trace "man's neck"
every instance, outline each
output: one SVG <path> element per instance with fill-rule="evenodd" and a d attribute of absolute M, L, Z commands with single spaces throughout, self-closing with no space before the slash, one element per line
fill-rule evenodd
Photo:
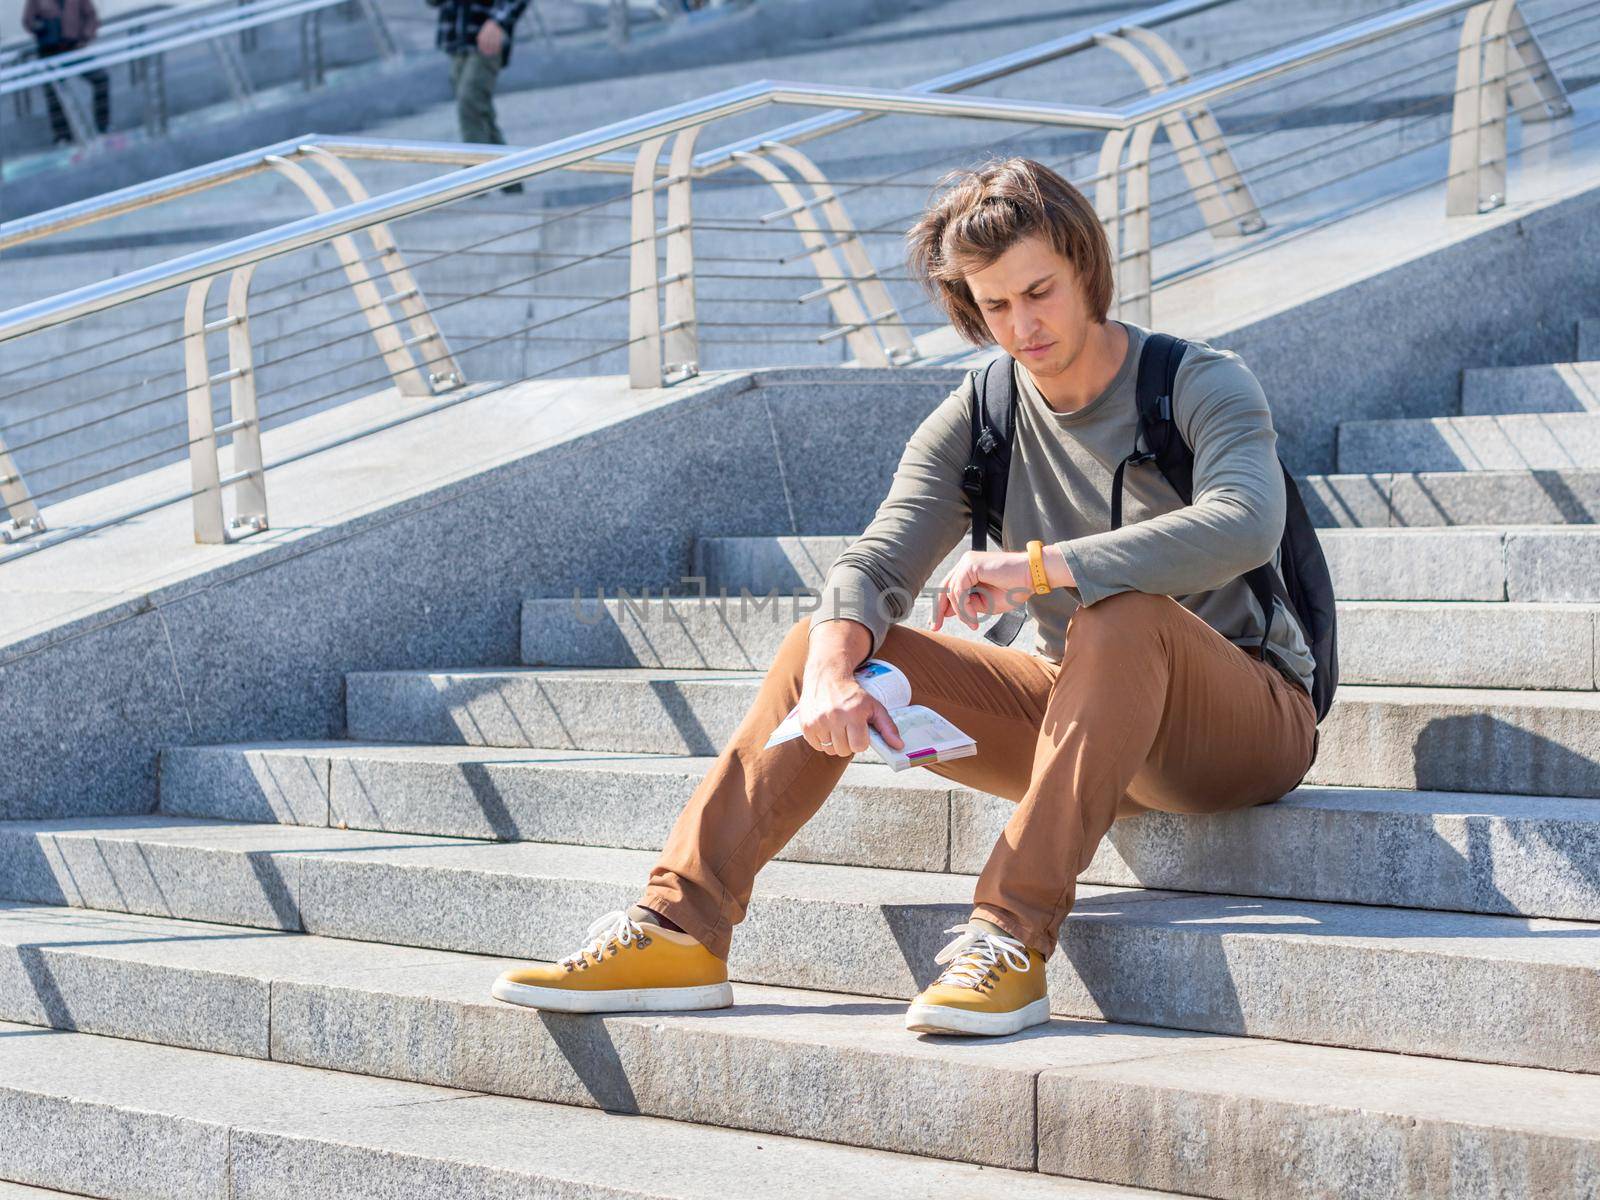
<path fill-rule="evenodd" d="M 1117 375 L 1125 359 L 1130 340 L 1126 329 L 1119 322 L 1108 320 L 1104 324 L 1092 325 L 1083 349 L 1068 370 L 1059 375 L 1046 379 L 1029 372 L 1046 403 L 1055 412 L 1066 414 L 1082 409 L 1098 397 Z"/>

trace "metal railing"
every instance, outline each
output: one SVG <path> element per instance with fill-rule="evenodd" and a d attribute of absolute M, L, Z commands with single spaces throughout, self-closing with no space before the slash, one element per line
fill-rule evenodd
<path fill-rule="evenodd" d="M 618 292 L 576 295 L 585 305 L 476 342 L 469 352 L 509 336 L 538 341 L 554 326 L 612 304 L 628 307 L 628 336 L 553 369 L 624 351 L 632 385 L 647 388 L 695 374 L 708 330 L 779 326 L 799 332 L 806 322 L 706 319 L 707 280 L 757 281 L 769 257 L 695 251 L 694 231 L 747 239 L 791 224 L 801 250 L 776 262 L 813 271 L 816 285 L 798 297 L 736 297 L 737 304 L 827 302 L 831 318 L 812 344 L 844 344 L 861 364 L 907 362 L 917 356 L 908 306 L 896 306 L 890 287 L 906 281 L 881 272 L 865 248 L 866 238 L 900 236 L 897 217 L 857 228 L 842 201 L 863 188 L 926 187 L 889 176 L 859 182 L 826 173 L 793 143 L 891 114 L 1018 124 L 1057 135 L 1100 139 L 1092 190 L 1118 264 L 1118 315 L 1147 323 L 1152 286 L 1152 179 L 1178 180 L 1167 201 L 1197 210 L 1206 233 L 1239 239 L 1263 228 L 1262 212 L 1235 154 L 1210 109 L 1215 101 L 1466 12 L 1453 55 L 1448 213 L 1480 213 L 1505 201 L 1506 120 L 1553 118 L 1570 111 L 1555 70 L 1511 0 L 1427 0 L 1189 78 L 1175 52 L 1148 29 L 1122 21 L 1044 46 L 1105 46 L 1136 68 L 1147 91 L 1123 104 L 1071 105 L 953 95 L 927 84 L 905 91 L 757 82 L 527 150 L 389 143 L 366 139 L 297 140 L 164 181 L 0 227 L 0 246 L 42 237 L 148 203 L 270 168 L 293 180 L 320 211 L 313 216 L 0 314 L 0 342 L 188 286 L 184 328 L 187 440 L 197 541 L 221 541 L 267 527 L 266 500 L 254 379 L 265 366 L 251 343 L 251 272 L 294 251 L 330 246 L 377 344 L 385 375 L 405 395 L 446 395 L 466 377 L 436 322 L 440 313 L 470 301 L 519 299 L 511 290 L 581 267 L 625 264 L 627 286 Z M 387 226 L 511 183 L 564 169 L 616 171 L 621 150 L 630 149 L 628 188 L 539 222 L 406 264 Z M 528 255 L 524 250 L 487 248 L 522 235 L 549 238 L 548 226 L 625 220 L 629 235 L 592 249 L 539 247 L 536 270 L 428 305 L 411 272 L 433 260 Z M 736 165 L 773 190 L 781 207 L 753 218 L 695 216 L 690 184 Z M 788 136 L 745 139 L 697 156 L 694 139 L 708 124 L 772 104 L 824 108 L 823 116 L 783 126 Z M 471 166 L 370 199 L 343 161 L 362 156 Z M 10 507 L 15 536 L 41 528 L 34 500 L 0 446 L 0 498 Z M 207 320 L 210 283 L 230 274 L 226 314 Z M 335 204 L 305 168 L 314 163 L 330 174 L 349 202 Z M 213 370 L 204 339 L 227 332 L 225 369 Z M 211 389 L 227 383 L 231 397 L 225 420 L 216 420 Z M 218 462 L 218 438 L 232 436 L 233 469 L 225 475 Z M 1170 161 L 1153 168 L 1156 130 L 1168 133 Z M 222 494 L 236 486 L 236 516 L 224 523 Z M 1211 8 L 1213 4 L 1164 5 L 1154 13 Z M 1048 62 L 1043 46 L 1010 58 Z M 358 233 L 373 241 L 371 253 L 355 245 Z M 996 59 L 964 74 L 995 69 Z M 952 75 L 943 86 L 968 86 Z"/>
<path fill-rule="evenodd" d="M 117 67 L 128 66 L 130 79 L 142 90 L 145 128 L 154 135 L 165 131 L 169 124 L 169 56 L 191 48 L 204 52 L 236 103 L 245 108 L 254 107 L 257 85 L 246 58 L 264 28 L 292 22 L 298 46 L 298 73 L 301 84 L 308 89 L 325 83 L 326 63 L 322 18 L 332 8 L 358 11 L 370 27 L 380 58 L 393 59 L 400 53 L 375 0 L 232 0 L 111 25 L 90 46 L 46 57 L 17 57 L 0 66 L 0 98 L 10 96 L 18 116 L 27 112 L 26 96 L 46 91 L 64 116 L 74 141 L 86 145 L 101 134 L 71 83 Z"/>
<path fill-rule="evenodd" d="M 268 156 L 297 154 L 303 146 L 315 145 L 343 157 L 472 166 L 508 156 L 515 149 L 432 142 L 410 142 L 361 138 L 333 138 L 309 134 L 28 217 L 0 223 L 0 250 L 154 206 L 210 188 L 222 186 L 270 168 Z M 1125 30 L 1152 30 L 1180 19 L 1225 6 L 1232 0 L 1173 0 L 912 84 L 905 91 L 948 95 L 1023 72 L 1093 48 Z M 740 154 L 758 152 L 764 144 L 779 142 L 792 145 L 861 125 L 884 114 L 844 109 L 826 113 L 698 153 L 692 163 L 697 179 L 740 165 Z M 568 169 L 632 174 L 633 157 L 614 152 L 570 164 Z"/>

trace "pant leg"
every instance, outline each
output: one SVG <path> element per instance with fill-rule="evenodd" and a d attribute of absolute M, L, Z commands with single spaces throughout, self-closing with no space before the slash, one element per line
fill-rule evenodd
<path fill-rule="evenodd" d="M 458 123 L 463 141 L 478 143 L 505 144 L 505 139 L 497 123 L 493 102 L 493 94 L 500 68 L 499 59 L 486 56 L 474 49 L 456 54 L 457 71 L 455 81 Z"/>
<path fill-rule="evenodd" d="M 671 919 L 721 957 L 727 957 L 733 926 L 744 918 L 756 874 L 817 811 L 837 784 L 850 760 L 813 749 L 802 737 L 766 750 L 765 740 L 799 700 L 809 646 L 809 619 L 800 619 L 787 634 L 748 713 L 679 816 L 639 902 Z M 977 755 L 933 768 L 946 777 L 1016 797 L 1026 788 L 1029 757 L 1050 693 L 1054 665 L 1021 651 L 895 624 L 875 655 L 906 672 L 914 701 L 936 709 L 978 741 Z"/>
<path fill-rule="evenodd" d="M 41 88 L 45 96 L 53 137 L 56 141 L 71 140 L 71 128 L 55 88 L 71 85 L 64 81 L 53 84 L 46 84 Z M 55 49 L 47 51 L 41 51 L 39 57 L 45 59 L 67 52 L 71 47 L 62 44 Z"/>
<path fill-rule="evenodd" d="M 1035 747 L 1029 785 L 992 852 L 976 886 L 974 914 L 998 925 L 1048 957 L 1074 900 L 1076 881 L 1114 820 L 1141 807 L 1176 812 L 1210 813 L 1276 800 L 1295 788 L 1311 765 L 1316 710 L 1308 692 L 1272 666 L 1235 646 L 1171 597 L 1128 591 L 1076 610 L 1069 622 L 1063 656 Z"/>
<path fill-rule="evenodd" d="M 55 85 L 47 84 L 42 89 L 45 95 L 53 139 L 58 142 L 71 140 L 71 130 L 62 105 L 55 91 Z"/>
<path fill-rule="evenodd" d="M 91 84 L 93 99 L 93 117 L 97 132 L 106 133 L 110 126 L 110 80 L 107 71 L 98 68 L 84 73 L 86 80 Z"/>

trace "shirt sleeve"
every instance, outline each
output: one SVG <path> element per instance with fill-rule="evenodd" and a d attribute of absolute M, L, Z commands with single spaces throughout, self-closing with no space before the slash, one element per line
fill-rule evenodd
<path fill-rule="evenodd" d="M 526 9 L 528 0 L 499 0 L 491 8 L 490 17 L 509 34 Z"/>
<path fill-rule="evenodd" d="M 1236 354 L 1191 351 L 1184 358 L 1175 384 L 1174 417 L 1194 456 L 1192 503 L 1116 529 L 1058 542 L 1077 586 L 1069 589 L 1084 606 L 1125 590 L 1178 596 L 1213 590 L 1271 559 L 1281 539 L 1286 515 L 1285 489 L 1270 412 L 1260 384 Z M 1129 470 L 1156 470 L 1154 463 Z"/>
<path fill-rule="evenodd" d="M 833 564 L 823 585 L 820 606 L 811 614 L 810 628 L 832 619 L 853 619 L 868 627 L 873 638 L 869 654 L 876 653 L 891 625 L 907 616 L 934 569 L 970 527 L 970 504 L 960 484 L 970 451 L 971 375 L 920 423 L 904 449 L 890 487 L 869 526 Z"/>

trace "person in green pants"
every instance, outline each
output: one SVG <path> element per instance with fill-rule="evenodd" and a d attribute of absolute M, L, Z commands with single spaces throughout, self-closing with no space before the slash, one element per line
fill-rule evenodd
<path fill-rule="evenodd" d="M 436 45 L 450 55 L 452 80 L 461 139 L 469 143 L 505 144 L 506 140 L 497 122 L 492 96 L 500 73 L 509 62 L 515 25 L 530 0 L 427 0 L 437 10 Z M 520 182 L 507 185 L 501 191 L 518 194 L 524 190 Z"/>

